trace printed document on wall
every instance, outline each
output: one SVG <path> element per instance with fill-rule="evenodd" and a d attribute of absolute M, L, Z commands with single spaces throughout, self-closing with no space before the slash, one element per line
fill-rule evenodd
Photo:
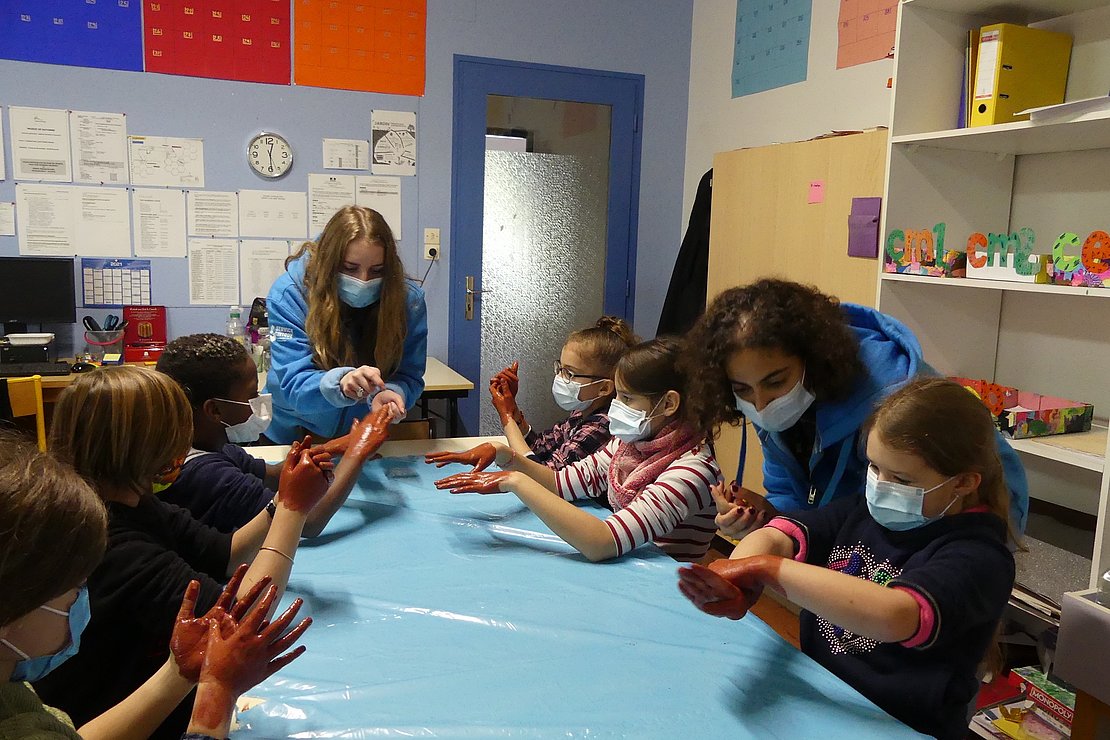
<path fill-rule="evenodd" d="M 189 239 L 189 279 L 190 305 L 219 305 L 226 306 L 235 305 L 239 302 L 237 243 L 235 239 Z"/>
<path fill-rule="evenodd" d="M 16 183 L 16 198 L 17 220 L 20 225 L 18 236 L 19 253 L 25 255 L 55 255 L 70 256 L 74 254 L 72 246 L 74 229 L 74 202 L 76 198 L 75 188 L 71 186 L 42 185 L 29 183 Z"/>
<path fill-rule="evenodd" d="M 4 129 L 2 108 L 0 108 L 0 181 L 6 179 L 6 163 L 3 143 L 4 139 Z"/>
<path fill-rule="evenodd" d="M 356 180 L 356 205 L 370 208 L 380 213 L 392 230 L 395 240 L 400 241 L 402 237 L 401 222 L 401 197 L 400 178 L 385 176 L 358 176 Z"/>
<path fill-rule="evenodd" d="M 131 233 L 127 190 L 122 188 L 85 187 L 16 183 L 16 205 L 20 254 L 42 255 L 131 256 Z"/>
<path fill-rule="evenodd" d="M 364 140 L 332 139 L 326 138 L 323 141 L 323 160 L 325 169 L 358 170 L 370 170 L 368 141 Z"/>
<path fill-rule="evenodd" d="M 307 196 L 305 192 L 293 192 L 266 190 L 240 190 L 238 196 L 239 218 L 239 232 L 240 236 L 306 239 L 308 234 Z"/>
<path fill-rule="evenodd" d="M 13 178 L 19 180 L 34 180 L 48 182 L 72 182 L 72 170 L 68 116 L 67 110 L 59 109 L 32 108 L 12 106 L 9 110 L 13 167 Z"/>
<path fill-rule="evenodd" d="M 417 145 L 416 118 L 415 112 L 401 111 L 371 110 L 371 170 L 376 175 L 391 175 L 414 176 L 416 172 Z"/>
<path fill-rule="evenodd" d="M 15 219 L 15 202 L 0 201 L 0 236 L 16 236 Z"/>
<path fill-rule="evenodd" d="M 275 280 L 285 272 L 285 262 L 291 253 L 292 242 L 285 240 L 274 241 L 268 240 L 240 240 L 239 269 L 241 280 L 239 303 L 245 306 L 251 305 L 256 297 L 266 297 Z"/>
<path fill-rule="evenodd" d="M 77 195 L 75 225 L 75 241 L 73 254 L 92 256 L 131 257 L 131 224 L 128 189 L 124 188 L 92 187 L 76 187 Z"/>
<path fill-rule="evenodd" d="M 81 183 L 110 184 L 126 184 L 129 180 L 125 114 L 70 111 L 70 131 L 72 155 L 75 169 L 73 181 Z"/>
<path fill-rule="evenodd" d="M 152 136 L 128 136 L 128 143 L 132 184 L 143 186 L 157 186 L 191 188 L 204 187 L 204 169 L 203 140 L 198 138 L 183 138 Z"/>
<path fill-rule="evenodd" d="M 136 257 L 185 257 L 187 248 L 186 233 L 186 192 L 179 189 L 137 188 L 132 191 L 132 215 Z"/>
<path fill-rule="evenodd" d="M 332 216 L 342 207 L 356 204 L 356 178 L 352 175 L 337 175 L 309 174 L 310 232 L 313 238 L 320 234 Z"/>
<path fill-rule="evenodd" d="M 187 203 L 187 234 L 194 236 L 211 236 L 235 238 L 239 236 L 239 217 L 237 193 L 220 191 L 189 191 Z"/>

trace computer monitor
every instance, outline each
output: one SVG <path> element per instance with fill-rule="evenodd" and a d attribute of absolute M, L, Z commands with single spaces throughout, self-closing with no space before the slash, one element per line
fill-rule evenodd
<path fill-rule="evenodd" d="M 20 324 L 24 324 L 76 323 L 74 264 L 73 258 L 22 257 L 0 257 L 0 322 L 4 323 L 6 333 L 17 331 Z"/>

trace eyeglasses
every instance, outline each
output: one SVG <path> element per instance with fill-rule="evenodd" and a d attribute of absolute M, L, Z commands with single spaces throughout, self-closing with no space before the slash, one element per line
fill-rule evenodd
<path fill-rule="evenodd" d="M 585 379 L 594 381 L 603 380 L 607 380 L 608 376 L 601 376 L 575 373 L 568 370 L 557 360 L 553 362 L 553 370 L 555 375 L 569 381 L 573 381 L 577 378 Z"/>

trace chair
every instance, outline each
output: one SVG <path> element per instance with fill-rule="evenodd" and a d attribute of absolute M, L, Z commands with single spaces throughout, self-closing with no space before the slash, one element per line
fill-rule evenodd
<path fill-rule="evenodd" d="M 41 376 L 36 375 L 28 377 L 0 379 L 0 418 L 12 420 L 22 417 L 35 416 L 37 445 L 40 451 L 46 451 L 45 417 Z"/>

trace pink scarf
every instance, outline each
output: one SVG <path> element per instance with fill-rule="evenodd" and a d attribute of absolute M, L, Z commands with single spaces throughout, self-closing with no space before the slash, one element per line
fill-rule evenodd
<path fill-rule="evenodd" d="M 665 426 L 651 439 L 633 443 L 620 442 L 608 469 L 608 500 L 614 511 L 624 509 L 646 487 L 655 481 L 670 464 L 700 445 L 701 437 L 693 430 L 676 420 Z"/>

